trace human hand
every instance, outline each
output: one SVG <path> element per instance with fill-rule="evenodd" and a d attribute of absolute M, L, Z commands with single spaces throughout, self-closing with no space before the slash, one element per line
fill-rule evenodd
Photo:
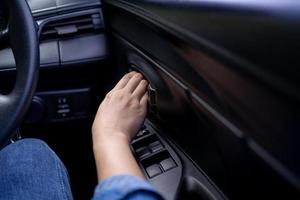
<path fill-rule="evenodd" d="M 101 142 L 112 141 L 116 139 L 126 140 L 128 144 L 138 131 L 146 116 L 148 95 L 147 92 L 148 82 L 142 78 L 144 77 L 140 73 L 132 72 L 125 75 L 113 89 L 106 96 L 99 108 L 93 124 L 92 130 L 93 134 L 93 140 L 94 146 L 100 144 Z"/>

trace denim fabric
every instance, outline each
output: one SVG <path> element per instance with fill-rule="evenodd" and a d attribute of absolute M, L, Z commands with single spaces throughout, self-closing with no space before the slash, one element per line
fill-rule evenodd
<path fill-rule="evenodd" d="M 63 164 L 54 152 L 43 141 L 35 139 L 24 139 L 9 145 L 0 151 L 0 200 L 71 200 L 73 199 L 69 183 L 67 172 Z M 96 188 L 93 200 L 162 200 L 163 198 L 154 189 L 149 183 L 139 178 L 131 176 L 122 175 L 110 177 L 99 184 Z"/>
<path fill-rule="evenodd" d="M 54 152 L 46 144 L 40 140 L 34 139 L 24 139 L 9 145 L 0 151 L 0 200 L 73 200 L 69 183 L 67 172 L 63 164 Z"/>
<path fill-rule="evenodd" d="M 107 179 L 103 181 L 96 187 L 94 195 L 93 200 L 163 200 L 162 196 L 147 182 L 137 177 L 125 175 L 121 175 L 117 176 L 114 176 Z"/>

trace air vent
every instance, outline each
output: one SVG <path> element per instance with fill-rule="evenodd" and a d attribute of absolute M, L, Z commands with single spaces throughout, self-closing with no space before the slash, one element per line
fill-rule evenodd
<path fill-rule="evenodd" d="M 100 13 L 95 13 L 97 14 L 80 15 L 82 16 L 71 17 L 59 20 L 54 21 L 46 24 L 43 28 L 40 37 L 41 40 L 55 39 L 70 36 L 88 33 L 98 32 L 102 30 L 103 28 L 103 21 Z"/>

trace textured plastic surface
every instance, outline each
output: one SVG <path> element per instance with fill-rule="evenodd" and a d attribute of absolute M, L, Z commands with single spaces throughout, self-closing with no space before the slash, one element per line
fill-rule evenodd
<path fill-rule="evenodd" d="M 71 8 L 75 6 L 83 7 L 86 5 L 94 4 L 99 6 L 100 2 L 99 0 L 27 0 L 28 3 L 34 15 L 35 14 L 41 14 L 51 12 L 51 13 L 56 12 L 57 12 L 61 9 L 65 9 L 69 7 Z"/>
<path fill-rule="evenodd" d="M 102 35 L 97 35 L 87 36 L 75 38 L 64 40 L 59 41 L 60 54 L 60 58 L 62 65 L 77 62 L 82 62 L 94 59 L 101 59 L 105 58 L 108 54 L 108 49 L 105 35 L 100 34 Z"/>
<path fill-rule="evenodd" d="M 64 40 L 58 41 L 44 42 L 40 44 L 40 67 L 58 66 L 68 64 L 73 64 L 105 59 L 108 55 L 108 50 L 106 38 L 103 34 L 96 35 L 86 36 Z M 0 66 L 0 70 L 13 69 L 15 68 L 15 63 L 13 55 L 11 49 L 4 49 L 0 51 L 0 60 L 1 58 Z"/>
<path fill-rule="evenodd" d="M 59 65 L 59 61 L 58 42 L 56 41 L 52 41 L 50 42 L 45 42 L 40 44 L 40 66 L 44 67 L 45 66 L 57 66 Z M 16 67 L 15 64 L 15 60 L 11 49 L 7 48 L 0 51 L 0 61 L 1 59 L 0 66 L 0 70 L 3 69 L 11 69 Z"/>
<path fill-rule="evenodd" d="M 280 7 L 278 4 L 254 2 L 250 5 L 244 1 L 192 1 L 187 3 L 183 1 L 131 1 L 105 0 L 109 28 L 115 32 L 114 39 L 115 48 L 120 61 L 126 60 L 131 67 L 133 53 L 144 58 L 147 67 L 156 72 L 162 84 L 157 84 L 157 118 L 167 126 L 174 127 L 175 131 L 170 135 L 218 185 L 227 196 L 236 199 L 253 199 L 257 197 L 300 199 L 299 135 L 294 133 L 299 132 L 299 69 L 299 25 L 300 18 L 297 4 L 292 1 L 284 1 Z M 156 81 L 149 76 L 154 86 Z M 168 93 L 161 90 L 166 87 Z"/>

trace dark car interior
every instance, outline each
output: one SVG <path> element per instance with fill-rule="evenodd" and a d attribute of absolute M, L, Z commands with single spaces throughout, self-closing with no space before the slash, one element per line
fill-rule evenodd
<path fill-rule="evenodd" d="M 0 143 L 26 138 L 40 138 L 50 145 L 64 162 L 69 173 L 74 199 L 91 199 L 97 182 L 96 170 L 93 156 L 91 128 L 98 107 L 106 94 L 125 73 L 133 70 L 142 73 L 150 84 L 148 89 L 149 101 L 147 118 L 131 145 L 133 154 L 146 177 L 167 200 L 196 199 L 202 200 L 251 199 L 300 199 L 300 24 L 300 4 L 296 1 L 207 0 L 191 1 L 166 0 L 36 0 L 4 0 L 0 5 Z"/>

